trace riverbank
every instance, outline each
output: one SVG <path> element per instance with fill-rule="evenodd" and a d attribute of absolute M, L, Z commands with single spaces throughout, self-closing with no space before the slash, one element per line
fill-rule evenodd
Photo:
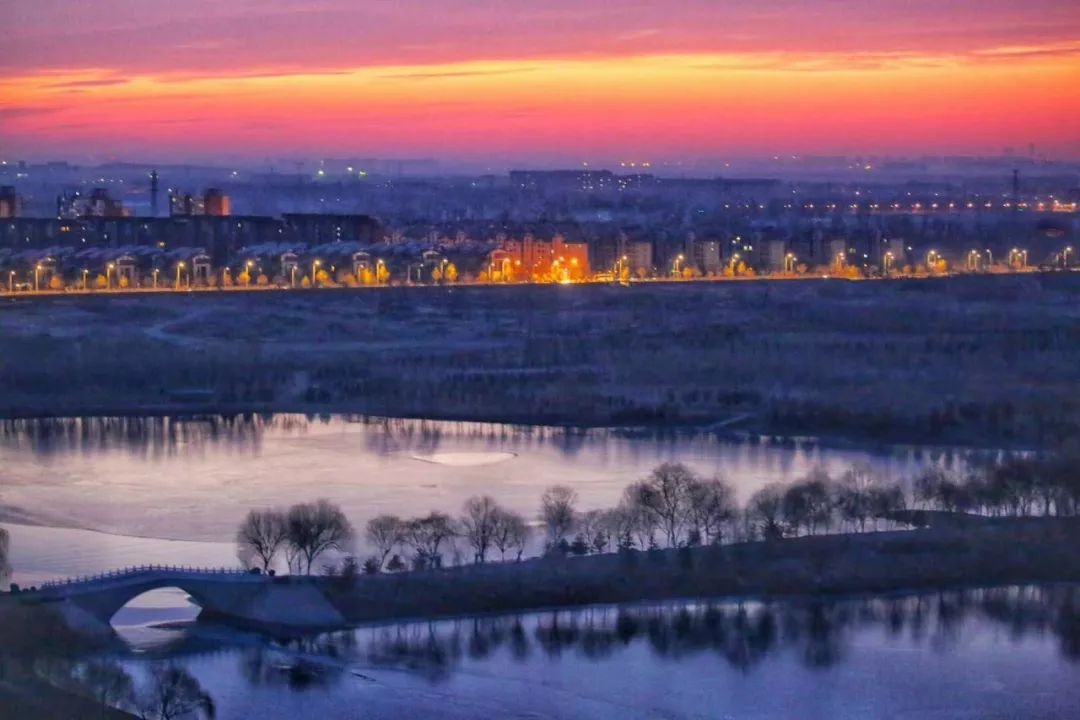
<path fill-rule="evenodd" d="M 39 679 L 32 675 L 12 680 L 0 679 L 0 720 L 71 720 L 75 718 L 94 718 L 98 720 L 136 720 L 137 716 L 102 704 Z"/>
<path fill-rule="evenodd" d="M 931 518 L 908 518 L 929 524 L 925 529 L 812 536 L 718 546 L 610 553 L 580 557 L 545 557 L 516 562 L 497 562 L 440 569 L 354 577 L 280 576 L 269 581 L 260 595 L 259 606 L 279 615 L 286 609 L 272 607 L 276 597 L 288 597 L 305 588 L 317 590 L 348 624 L 538 610 L 552 608 L 697 598 L 821 597 L 969 587 L 985 587 L 1080 581 L 1080 517 L 987 518 L 933 513 Z M 26 612 L 37 606 L 33 597 L 4 594 L 0 610 Z M 313 623 L 298 615 L 288 625 L 312 627 Z M 291 612 L 303 613 L 302 608 L 290 602 Z M 211 619 L 228 621 L 237 619 L 217 615 Z M 257 628 L 272 631 L 277 625 Z"/>
<path fill-rule="evenodd" d="M 577 286 L 389 288 L 382 292 L 248 293 L 74 297 L 4 306 L 0 317 L 6 352 L 0 360 L 0 384 L 10 389 L 0 400 L 0 417 L 146 413 L 333 412 L 585 427 L 702 425 L 744 418 L 724 432 L 826 436 L 867 441 L 1012 447 L 1049 445 L 1080 432 L 1080 405 L 1069 392 L 1080 383 L 1079 272 L 867 283 L 815 280 L 787 283 L 657 283 L 624 288 Z"/>
<path fill-rule="evenodd" d="M 362 577 L 351 583 L 336 579 L 318 579 L 333 604 L 351 622 L 463 615 L 585 605 L 705 597 L 815 596 L 889 592 L 908 590 L 1080 581 L 1080 518 L 1005 518 L 947 526 L 941 523 L 923 530 L 815 536 L 713 547 L 647 551 L 466 566 L 436 571 Z"/>

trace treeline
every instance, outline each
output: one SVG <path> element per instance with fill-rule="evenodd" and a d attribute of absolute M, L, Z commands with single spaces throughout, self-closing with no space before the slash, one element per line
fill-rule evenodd
<path fill-rule="evenodd" d="M 916 509 L 979 513 L 987 516 L 1076 515 L 1080 509 L 1080 479 L 1073 456 L 1064 455 L 1014 457 L 958 477 L 934 466 L 908 482 L 883 477 L 867 466 L 854 466 L 836 477 L 817 467 L 795 482 L 767 484 L 740 506 L 732 484 L 720 477 L 703 477 L 681 463 L 665 463 L 654 468 L 648 476 L 626 487 L 616 507 L 580 511 L 578 493 L 564 485 L 549 486 L 541 496 L 536 521 L 503 507 L 488 495 L 469 498 L 457 517 L 436 510 L 413 519 L 384 514 L 367 521 L 362 537 L 374 553 L 362 562 L 350 555 L 342 566 L 325 566 L 325 572 L 351 574 L 438 568 L 451 563 L 520 560 L 530 551 L 551 555 L 574 555 L 759 541 L 834 532 L 859 532 L 910 526 L 902 511 Z M 311 572 L 318 557 L 328 550 L 349 553 L 356 536 L 341 510 L 325 501 L 281 511 L 251 511 L 237 534 L 241 560 L 269 572 L 280 550 L 291 572 Z"/>
<path fill-rule="evenodd" d="M 282 554 L 290 572 L 310 574 L 316 559 L 330 551 L 349 551 L 355 538 L 354 528 L 339 507 L 325 500 L 319 500 L 312 503 L 297 504 L 285 510 L 269 509 L 250 511 L 238 528 L 236 538 L 239 559 L 245 567 L 257 568 L 272 574 L 277 557 Z"/>
<path fill-rule="evenodd" d="M 1036 515 L 1075 516 L 1080 514 L 1080 452 L 1072 450 L 1044 456 L 1013 457 L 981 470 L 962 476 L 951 475 L 935 468 L 916 478 L 913 489 L 914 499 L 921 507 L 953 512 L 967 512 L 993 516 L 1019 516 Z"/>

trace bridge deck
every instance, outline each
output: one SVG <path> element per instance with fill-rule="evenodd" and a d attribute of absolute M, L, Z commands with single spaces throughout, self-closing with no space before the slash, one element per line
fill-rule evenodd
<path fill-rule="evenodd" d="M 31 598 L 35 596 L 53 598 L 151 582 L 175 581 L 179 582 L 192 581 L 259 582 L 265 582 L 269 576 L 240 569 L 228 568 L 206 568 L 151 564 L 113 570 L 89 576 L 79 576 L 46 582 L 36 589 L 24 590 L 19 595 L 25 598 Z"/>

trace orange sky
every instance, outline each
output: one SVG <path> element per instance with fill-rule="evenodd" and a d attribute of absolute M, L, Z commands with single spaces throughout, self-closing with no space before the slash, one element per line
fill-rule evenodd
<path fill-rule="evenodd" d="M 120 52 L 110 64 L 109 55 L 62 58 L 58 67 L 41 62 L 14 63 L 0 82 L 0 152 L 9 155 L 104 155 L 114 157 L 253 157 L 373 155 L 394 156 L 553 158 L 559 160 L 713 157 L 782 153 L 937 153 L 1000 152 L 1006 145 L 1025 150 L 1029 142 L 1058 157 L 1080 157 L 1080 39 L 1073 26 L 1024 44 L 1002 44 L 1008 37 L 987 37 L 981 46 L 949 37 L 936 48 L 910 49 L 912 42 L 872 49 L 801 48 L 794 37 L 723 52 L 644 42 L 644 51 L 589 51 L 546 54 L 534 46 L 490 58 L 466 48 L 427 49 L 419 59 L 402 50 L 349 61 L 335 55 L 282 65 L 271 49 L 208 67 L 202 52 L 177 67 L 130 61 Z M 21 47 L 29 57 L 34 46 L 23 40 Z"/>

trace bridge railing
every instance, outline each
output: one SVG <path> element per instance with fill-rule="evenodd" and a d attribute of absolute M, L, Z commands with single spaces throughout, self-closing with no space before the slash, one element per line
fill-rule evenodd
<path fill-rule="evenodd" d="M 151 572 L 163 573 L 209 575 L 249 575 L 251 571 L 235 568 L 217 568 L 154 564 L 131 566 L 86 576 L 78 576 L 45 582 L 40 585 L 41 589 L 66 587 L 74 585 L 81 585 L 118 579 L 123 579 Z"/>

